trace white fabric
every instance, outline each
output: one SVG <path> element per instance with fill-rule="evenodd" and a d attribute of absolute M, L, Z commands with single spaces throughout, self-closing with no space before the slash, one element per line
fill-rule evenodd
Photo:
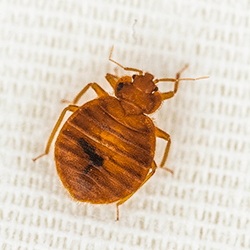
<path fill-rule="evenodd" d="M 0 0 L 0 123 L 0 249 L 126 249 L 210 250 L 233 249 L 242 250 L 250 249 L 250 122 L 250 6 L 249 1 L 218 1 L 154 0 L 135 1 L 101 0 L 97 1 L 77 0 L 70 1 L 62 0 Z M 123 65 L 149 71 L 157 77 L 173 77 L 186 63 L 190 64 L 181 77 L 196 77 L 209 75 L 210 79 L 193 82 L 181 82 L 178 93 L 173 99 L 167 100 L 153 117 L 156 125 L 171 135 L 172 145 L 166 166 L 174 171 L 174 175 L 159 169 L 149 182 L 130 199 L 120 207 L 120 222 L 115 221 L 116 212 L 115 205 L 93 205 L 74 202 L 63 187 L 57 174 L 53 158 L 53 152 L 34 163 L 31 159 L 43 152 L 46 142 L 59 115 L 66 104 L 61 103 L 62 98 L 70 100 L 88 83 L 95 81 L 112 94 L 111 88 L 103 77 L 108 73 L 131 74 L 123 71 L 108 60 L 111 45 L 115 45 L 113 59 Z M 156 154 L 156 162 L 160 162 L 166 143 L 158 139 L 159 145 Z M 173 90 L 173 83 L 159 83 L 160 91 Z M 94 91 L 88 91 L 80 103 L 95 97 Z"/>

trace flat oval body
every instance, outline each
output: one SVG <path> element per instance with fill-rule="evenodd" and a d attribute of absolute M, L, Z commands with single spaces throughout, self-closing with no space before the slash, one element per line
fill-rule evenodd
<path fill-rule="evenodd" d="M 70 116 L 62 128 L 55 143 L 55 159 L 58 173 L 64 185 L 73 197 L 80 201 L 100 204 L 118 201 L 136 191 L 145 179 L 151 167 L 154 158 L 155 146 L 155 128 L 153 123 L 150 118 L 143 114 L 137 115 L 125 115 L 124 111 L 118 99 L 114 97 L 108 96 L 95 99 L 87 103 L 82 106 Z"/>

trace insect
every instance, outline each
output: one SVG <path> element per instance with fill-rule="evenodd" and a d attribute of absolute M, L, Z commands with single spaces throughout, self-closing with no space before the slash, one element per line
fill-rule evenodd
<path fill-rule="evenodd" d="M 208 77 L 192 78 L 180 78 L 181 73 L 187 66 L 177 73 L 175 78 L 166 78 L 154 79 L 153 75 L 138 69 L 123 66 L 112 59 L 113 46 L 108 59 L 126 71 L 132 71 L 136 73 L 131 76 L 126 75 L 121 77 L 107 73 L 106 79 L 114 90 L 115 96 L 111 96 L 96 83 L 88 83 L 74 99 L 72 104 L 67 106 L 62 112 L 50 136 L 44 153 L 33 160 L 35 161 L 42 156 L 48 154 L 53 139 L 67 111 L 73 112 L 61 129 L 55 143 L 55 159 L 57 171 L 62 182 L 69 192 L 76 200 L 96 204 L 112 203 L 116 202 L 117 220 L 119 220 L 119 206 L 129 199 L 136 191 L 152 177 L 156 170 L 157 166 L 154 160 L 156 141 L 156 136 L 167 141 L 160 167 L 164 166 L 168 155 L 171 143 L 170 135 L 154 125 L 148 115 L 156 111 L 164 100 L 171 98 L 176 94 L 180 81 L 204 79 Z M 88 102 L 81 106 L 75 105 L 78 101 L 90 87 L 97 93 L 97 98 Z M 161 93 L 157 86 L 157 82 L 174 82 L 174 89 L 168 92 Z M 172 173 L 172 169 L 164 168 Z"/>

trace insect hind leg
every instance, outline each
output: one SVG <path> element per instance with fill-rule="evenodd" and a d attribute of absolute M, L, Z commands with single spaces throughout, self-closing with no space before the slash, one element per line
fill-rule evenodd
<path fill-rule="evenodd" d="M 153 176 L 156 170 L 157 166 L 155 162 L 156 161 L 153 161 L 151 167 L 151 172 L 147 175 L 145 179 L 138 188 L 138 189 L 133 192 L 127 196 L 120 200 L 116 203 L 117 213 L 117 219 L 116 219 L 118 222 L 119 218 L 119 206 L 123 204 L 125 202 L 136 192 Z"/>

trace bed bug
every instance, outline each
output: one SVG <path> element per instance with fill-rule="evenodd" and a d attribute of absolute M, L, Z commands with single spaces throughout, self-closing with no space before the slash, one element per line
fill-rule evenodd
<path fill-rule="evenodd" d="M 107 73 L 106 79 L 114 90 L 116 96 L 111 96 L 96 83 L 88 83 L 73 100 L 72 104 L 67 106 L 62 112 L 50 136 L 44 153 L 33 160 L 35 161 L 42 156 L 48 154 L 53 139 L 67 111 L 73 112 L 61 129 L 55 143 L 55 159 L 57 171 L 62 182 L 69 192 L 76 200 L 93 204 L 116 203 L 117 219 L 119 221 L 119 206 L 129 199 L 136 191 L 152 177 L 156 170 L 157 166 L 154 160 L 156 141 L 156 136 L 167 141 L 160 167 L 164 167 L 169 151 L 171 142 L 170 135 L 154 125 L 148 115 L 156 111 L 164 100 L 171 98 L 176 94 L 180 81 L 203 79 L 208 77 L 192 78 L 180 78 L 181 73 L 187 66 L 177 73 L 175 78 L 166 78 L 154 79 L 153 75 L 138 69 L 123 66 L 112 59 L 113 46 L 108 59 L 126 71 L 132 71 L 136 73 L 131 76 L 126 75 L 121 77 Z M 97 93 L 97 98 L 80 106 L 75 105 L 78 101 L 90 87 Z M 168 92 L 161 93 L 158 89 L 157 82 L 174 82 L 174 89 Z M 164 168 L 172 173 L 172 169 Z"/>

